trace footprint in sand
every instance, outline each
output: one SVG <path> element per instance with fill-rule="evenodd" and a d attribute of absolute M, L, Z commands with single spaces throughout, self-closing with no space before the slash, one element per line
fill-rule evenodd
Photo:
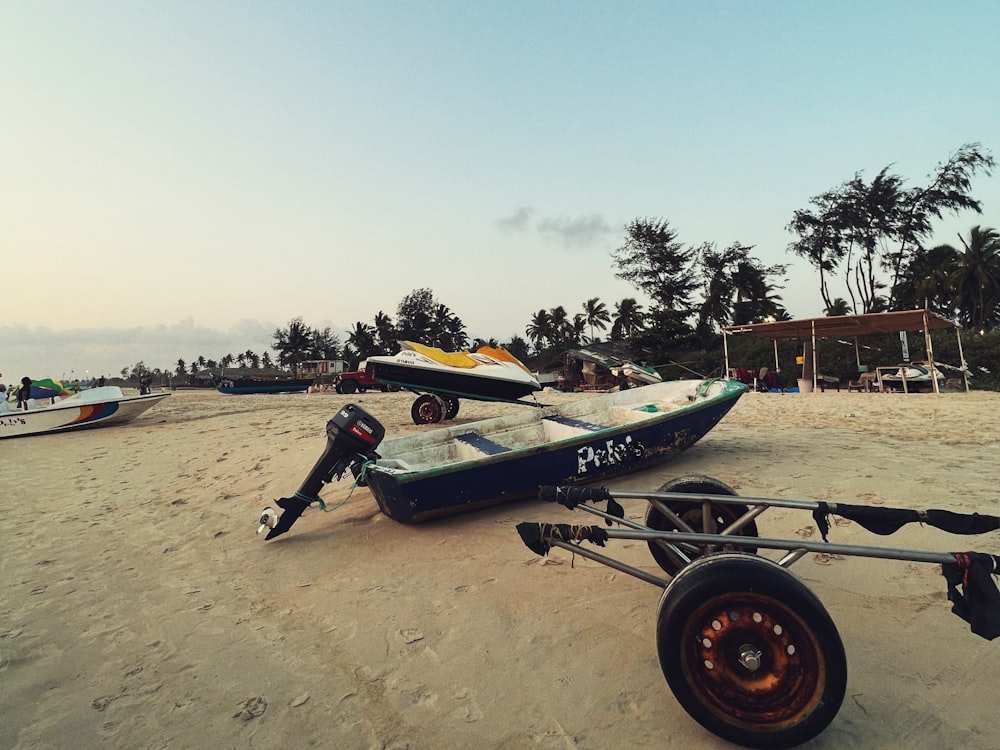
<path fill-rule="evenodd" d="M 423 640 L 424 635 L 418 628 L 405 628 L 397 631 L 398 636 L 407 644 L 411 644 Z"/>
<path fill-rule="evenodd" d="M 833 562 L 845 559 L 840 555 L 824 553 L 816 553 L 813 559 L 816 564 L 825 565 L 831 565 Z"/>
<path fill-rule="evenodd" d="M 255 696 L 245 700 L 240 705 L 240 710 L 233 714 L 233 718 L 240 718 L 245 721 L 248 721 L 264 714 L 267 709 L 268 704 L 265 698 L 261 696 Z"/>

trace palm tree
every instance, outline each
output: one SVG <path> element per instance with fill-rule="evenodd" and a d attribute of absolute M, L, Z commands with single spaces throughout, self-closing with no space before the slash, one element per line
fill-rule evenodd
<path fill-rule="evenodd" d="M 642 306 L 638 304 L 634 298 L 625 298 L 619 302 L 615 304 L 615 310 L 611 333 L 611 340 L 621 340 L 630 338 L 636 333 L 641 330 L 645 319 Z"/>
<path fill-rule="evenodd" d="M 525 329 L 525 333 L 528 339 L 532 341 L 536 351 L 541 350 L 545 341 L 551 338 L 553 329 L 551 317 L 548 311 L 544 309 L 541 309 L 533 315 L 529 324 Z"/>
<path fill-rule="evenodd" d="M 605 304 L 596 297 L 587 300 L 583 306 L 585 323 L 590 329 L 590 338 L 591 342 L 595 342 L 594 331 L 595 328 L 602 331 L 605 330 L 611 318 Z"/>
<path fill-rule="evenodd" d="M 844 298 L 838 297 L 833 300 L 831 304 L 824 309 L 825 316 L 831 317 L 849 315 L 852 311 L 848 302 Z"/>
<path fill-rule="evenodd" d="M 313 349 L 314 333 L 312 329 L 304 323 L 300 316 L 291 320 L 286 329 L 278 329 L 272 334 L 276 342 L 272 347 L 278 352 L 278 362 L 280 366 L 295 368 L 299 363 L 306 360 Z"/>
<path fill-rule="evenodd" d="M 549 340 L 549 344 L 554 347 L 558 345 L 565 339 L 570 337 L 569 329 L 570 325 L 568 314 L 564 307 L 560 305 L 549 310 L 549 314 L 551 329 Z"/>
<path fill-rule="evenodd" d="M 949 280 L 955 297 L 955 306 L 959 313 L 960 322 L 976 330 L 990 328 L 998 323 L 997 316 L 1000 299 L 1000 234 L 994 228 L 983 228 L 977 225 L 970 230 L 968 241 L 959 234 L 964 249 L 955 253 L 955 267 Z"/>
<path fill-rule="evenodd" d="M 375 316 L 374 321 L 374 325 L 376 333 L 376 341 L 380 354 L 387 355 L 396 351 L 397 333 L 391 317 L 380 310 Z"/>
<path fill-rule="evenodd" d="M 579 347 L 584 338 L 584 334 L 587 324 L 586 315 L 577 313 L 574 317 L 572 321 L 567 323 L 565 330 L 570 343 L 575 347 Z"/>
<path fill-rule="evenodd" d="M 918 249 L 909 262 L 900 272 L 898 282 L 891 292 L 897 309 L 916 309 L 926 305 L 936 310 L 953 312 L 954 298 L 950 284 L 950 279 L 957 266 L 957 251 L 947 244 L 928 249 Z"/>
<path fill-rule="evenodd" d="M 375 335 L 374 328 L 359 321 L 356 324 L 354 330 L 349 333 L 348 338 L 348 344 L 352 346 L 357 353 L 359 360 L 365 359 L 376 352 Z"/>
<path fill-rule="evenodd" d="M 428 329 L 428 345 L 451 349 L 451 345 L 449 332 L 453 325 L 453 320 L 455 317 L 446 305 L 439 303 L 433 308 L 430 318 Z"/>

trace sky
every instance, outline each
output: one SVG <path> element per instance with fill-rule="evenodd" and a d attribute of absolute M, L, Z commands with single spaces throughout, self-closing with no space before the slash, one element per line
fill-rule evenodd
<path fill-rule="evenodd" d="M 649 304 L 638 290 L 615 278 L 611 252 L 625 243 L 625 227 L 636 218 L 667 219 L 685 245 L 743 243 L 765 264 L 790 264 L 781 299 L 794 318 L 823 314 L 815 273 L 787 251 L 792 213 L 860 172 L 869 179 L 886 165 L 916 186 L 963 144 L 978 142 L 1000 159 L 1000 78 L 996 74 L 1000 4 L 994 2 L 696 2 L 692 1 L 318 2 L 0 2 L 0 250 L 5 260 L 0 306 L 0 381 L 115 373 L 136 363 L 171 371 L 178 361 L 271 349 L 274 331 L 298 316 L 309 326 L 344 331 L 395 309 L 410 291 L 427 287 L 465 323 L 470 338 L 522 338 L 533 313 L 561 305 L 572 315 L 595 296 L 610 308 L 627 296 Z M 1000 174 L 976 176 L 971 191 L 985 209 L 938 222 L 932 243 L 954 243 L 974 225 L 1000 227 Z"/>

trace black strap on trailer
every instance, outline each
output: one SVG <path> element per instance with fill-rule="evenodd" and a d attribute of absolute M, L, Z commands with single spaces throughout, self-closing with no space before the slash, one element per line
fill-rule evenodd
<path fill-rule="evenodd" d="M 1000 517 L 977 514 L 962 514 L 944 510 L 916 510 L 855 505 L 839 503 L 834 504 L 820 502 L 812 514 L 824 541 L 828 541 L 827 535 L 830 527 L 827 516 L 834 514 L 856 522 L 872 533 L 885 536 L 893 534 L 905 525 L 911 523 L 924 523 L 953 534 L 966 535 L 981 534 L 1000 529 Z"/>
<path fill-rule="evenodd" d="M 1000 573 L 1000 557 L 994 555 L 971 552 L 953 553 L 956 559 L 955 564 L 942 564 L 942 570 L 948 585 L 948 599 L 953 603 L 952 612 L 970 624 L 972 632 L 988 640 L 992 640 L 1000 636 L 1000 592 L 991 576 Z"/>
<path fill-rule="evenodd" d="M 540 556 L 545 556 L 551 548 L 550 541 L 579 542 L 587 540 L 603 548 L 609 537 L 607 531 L 599 526 L 522 522 L 516 528 L 522 540 L 527 547 Z"/>
<path fill-rule="evenodd" d="M 612 496 L 607 488 L 567 486 L 540 486 L 537 497 L 542 501 L 558 503 L 571 510 L 575 508 L 582 503 L 607 501 L 607 513 L 618 518 L 624 518 L 624 509 Z"/>

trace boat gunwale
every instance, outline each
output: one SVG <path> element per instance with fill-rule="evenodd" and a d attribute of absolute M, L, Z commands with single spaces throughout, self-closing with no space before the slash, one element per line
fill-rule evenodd
<path fill-rule="evenodd" d="M 649 429 L 676 418 L 682 414 L 693 414 L 729 401 L 736 400 L 746 392 L 747 387 L 737 381 L 726 381 L 722 391 L 705 399 L 682 405 L 669 411 L 653 413 L 651 418 L 609 426 L 603 429 L 543 442 L 536 445 L 516 447 L 502 453 L 475 457 L 424 468 L 410 469 L 398 469 L 378 466 L 377 462 L 370 463 L 366 469 L 368 475 L 375 473 L 388 477 L 398 486 L 467 470 L 472 466 L 481 467 L 504 463 L 519 458 L 524 458 L 574 447 L 636 430 Z M 426 447 L 431 448 L 443 446 L 452 441 L 468 427 L 483 422 L 472 422 L 445 428 L 447 432 L 440 441 Z M 526 422 L 537 417 L 539 421 L 553 414 L 558 407 L 546 407 L 540 411 L 530 413 L 530 417 L 525 417 Z M 420 433 L 396 438 L 400 441 L 411 441 L 419 445 L 419 439 L 429 433 Z M 503 415 L 486 421 L 509 419 L 511 415 Z M 387 456 L 387 460 L 406 460 Z"/>

